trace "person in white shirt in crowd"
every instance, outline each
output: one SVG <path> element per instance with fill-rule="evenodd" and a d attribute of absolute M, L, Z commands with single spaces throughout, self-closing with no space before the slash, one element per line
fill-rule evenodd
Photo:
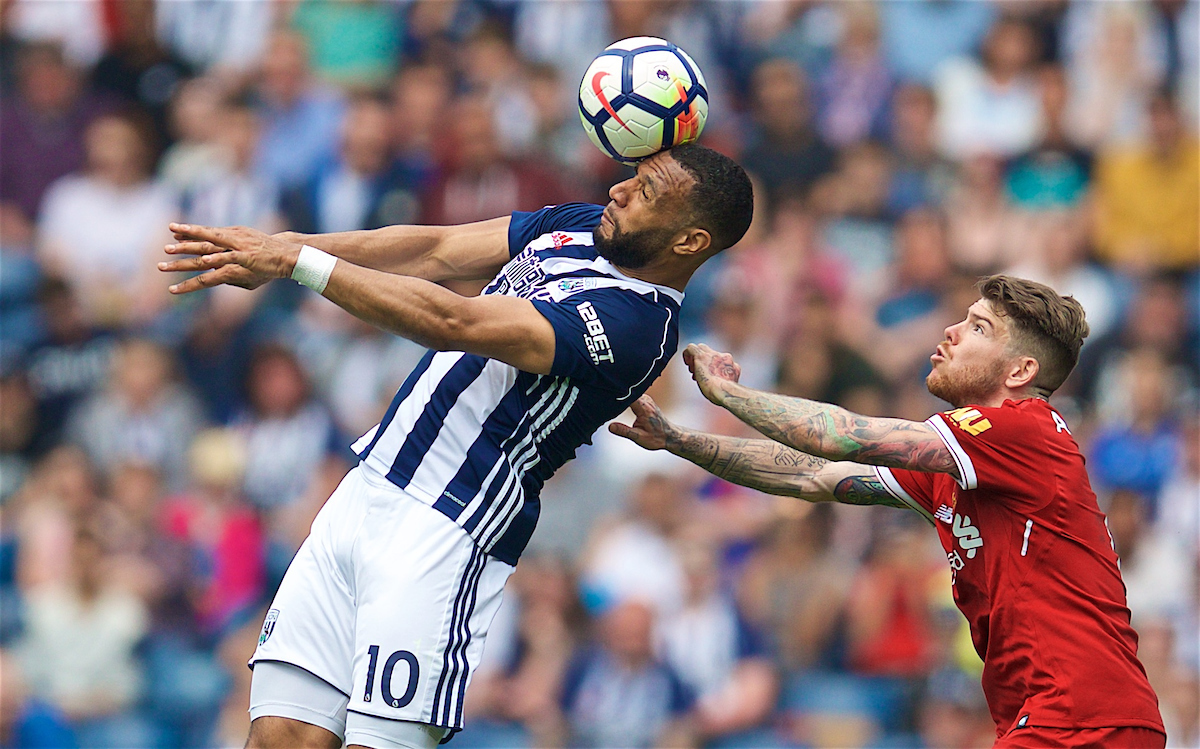
<path fill-rule="evenodd" d="M 86 130 L 87 167 L 83 172 L 62 177 L 49 188 L 43 199 L 38 229 L 40 239 L 39 256 L 46 268 L 70 281 L 78 292 L 90 321 L 122 325 L 149 322 L 165 307 L 170 297 L 163 289 L 153 263 L 163 243 L 171 239 L 165 225 L 178 217 L 177 197 L 169 187 L 151 177 L 150 139 L 145 124 L 130 116 L 112 115 L 99 118 Z"/>

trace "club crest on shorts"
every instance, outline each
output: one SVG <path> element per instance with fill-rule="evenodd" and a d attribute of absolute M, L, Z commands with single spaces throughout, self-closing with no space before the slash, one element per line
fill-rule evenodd
<path fill-rule="evenodd" d="M 279 609 L 271 609 L 267 614 L 261 629 L 258 641 L 259 646 L 263 645 L 270 637 L 275 627 L 279 614 Z"/>

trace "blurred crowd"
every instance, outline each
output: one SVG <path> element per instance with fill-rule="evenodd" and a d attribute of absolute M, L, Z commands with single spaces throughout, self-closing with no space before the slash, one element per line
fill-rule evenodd
<path fill-rule="evenodd" d="M 628 173 L 588 143 L 576 115 L 577 84 L 592 56 L 614 39 L 662 35 L 688 50 L 707 75 L 712 109 L 703 142 L 738 158 L 753 174 L 759 203 L 751 232 L 694 278 L 683 309 L 683 338 L 734 353 L 750 386 L 838 403 L 861 413 L 923 419 L 943 407 L 923 387 L 930 351 L 973 300 L 978 275 L 1003 271 L 1045 282 L 1083 302 L 1092 330 L 1076 372 L 1053 401 L 1081 443 L 1121 561 L 1141 653 L 1175 748 L 1200 746 L 1197 601 L 1200 528 L 1199 350 L 1200 154 L 1197 138 L 1200 3 L 1176 0 L 1101 3 L 1054 0 L 823 2 L 807 0 L 0 0 L 0 747 L 240 747 L 247 731 L 248 658 L 270 597 L 319 506 L 352 464 L 348 442 L 373 425 L 422 350 L 377 331 L 292 282 L 171 298 L 156 267 L 170 220 L 307 232 L 473 221 L 570 200 L 607 202 L 607 187 Z M 915 514 L 889 508 L 814 506 L 750 492 L 602 433 L 546 486 L 541 525 L 511 582 L 467 700 L 467 726 L 455 746 L 988 747 L 995 735 L 978 682 L 981 666 L 950 596 L 949 574 L 935 535 Z M 736 435 L 745 428 L 702 399 L 677 361 L 651 390 L 673 420 Z"/>

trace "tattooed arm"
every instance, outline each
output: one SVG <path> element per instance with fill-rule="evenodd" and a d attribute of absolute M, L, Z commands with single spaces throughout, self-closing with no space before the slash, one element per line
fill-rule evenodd
<path fill-rule="evenodd" d="M 904 508 L 905 504 L 886 491 L 874 470 L 869 466 L 848 462 L 836 462 L 804 453 L 770 440 L 732 438 L 679 428 L 667 421 L 650 396 L 644 396 L 632 405 L 636 418 L 632 427 L 613 422 L 609 430 L 651 450 L 664 449 L 688 460 L 720 478 L 771 494 L 797 497 L 814 502 L 834 501 L 861 505 L 878 504 Z"/>
<path fill-rule="evenodd" d="M 684 351 L 684 358 L 702 391 L 709 400 L 725 408 L 765 436 L 803 452 L 834 461 L 850 461 L 871 465 L 950 474 L 958 480 L 958 468 L 949 449 L 933 427 L 923 422 L 862 416 L 830 404 L 753 390 L 737 382 L 738 368 L 729 355 L 716 352 L 706 346 L 692 344 Z"/>

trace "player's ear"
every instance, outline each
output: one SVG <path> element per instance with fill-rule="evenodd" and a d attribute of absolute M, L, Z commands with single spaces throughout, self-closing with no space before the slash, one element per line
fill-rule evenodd
<path fill-rule="evenodd" d="M 1035 380 L 1040 370 L 1040 363 L 1033 356 L 1018 356 L 1011 361 L 1005 384 L 1011 389 L 1018 390 L 1031 386 Z"/>
<path fill-rule="evenodd" d="M 710 233 L 705 229 L 694 227 L 683 230 L 677 237 L 672 249 L 675 254 L 694 257 L 707 251 L 712 246 L 712 239 Z"/>

